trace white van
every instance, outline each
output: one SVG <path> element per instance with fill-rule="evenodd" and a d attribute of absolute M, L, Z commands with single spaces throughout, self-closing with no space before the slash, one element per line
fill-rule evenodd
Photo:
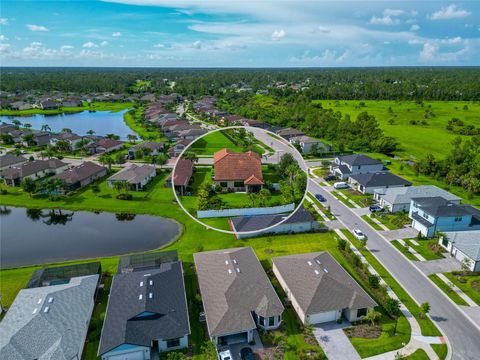
<path fill-rule="evenodd" d="M 335 189 L 342 189 L 349 188 L 349 185 L 345 182 L 335 182 L 337 183 L 333 183 L 335 184 L 333 185 Z"/>

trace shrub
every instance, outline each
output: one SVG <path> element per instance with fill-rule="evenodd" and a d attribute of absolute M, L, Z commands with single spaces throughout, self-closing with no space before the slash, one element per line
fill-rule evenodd
<path fill-rule="evenodd" d="M 347 245 L 347 241 L 343 239 L 338 239 L 337 241 L 337 245 L 338 249 L 342 250 L 346 250 L 345 249 Z"/>
<path fill-rule="evenodd" d="M 117 199 L 122 200 L 132 200 L 133 198 L 134 197 L 130 194 L 118 194 L 116 197 Z"/>
<path fill-rule="evenodd" d="M 378 289 L 380 284 L 380 278 L 378 275 L 374 274 L 369 274 L 368 277 L 368 282 L 370 286 L 374 289 Z"/>

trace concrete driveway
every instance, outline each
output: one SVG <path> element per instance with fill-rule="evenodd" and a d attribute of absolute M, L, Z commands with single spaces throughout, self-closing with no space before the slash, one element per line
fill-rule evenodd
<path fill-rule="evenodd" d="M 332 322 L 315 325 L 314 335 L 320 345 L 324 351 L 328 359 L 333 360 L 360 360 L 360 357 L 343 331 L 343 329 L 350 326 L 349 322 L 344 321 L 343 323 L 339 324 L 336 322 Z"/>
<path fill-rule="evenodd" d="M 446 258 L 437 260 L 424 261 L 420 262 L 416 262 L 417 267 L 419 268 L 427 275 L 438 273 L 453 272 L 451 271 L 461 270 L 461 264 L 458 260 L 451 256 L 447 254 Z"/>
<path fill-rule="evenodd" d="M 401 239 L 416 238 L 418 234 L 418 231 L 411 227 L 408 227 L 404 228 L 395 230 L 379 231 L 387 240 L 394 240 Z"/>

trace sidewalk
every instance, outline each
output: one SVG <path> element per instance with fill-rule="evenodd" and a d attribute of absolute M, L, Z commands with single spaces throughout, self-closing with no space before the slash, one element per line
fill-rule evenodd
<path fill-rule="evenodd" d="M 451 284 L 451 289 L 455 292 L 470 306 L 478 306 L 474 301 L 459 288 L 449 280 L 446 276 L 441 273 L 437 273 L 439 274 L 436 274 L 443 282 L 447 284 Z"/>

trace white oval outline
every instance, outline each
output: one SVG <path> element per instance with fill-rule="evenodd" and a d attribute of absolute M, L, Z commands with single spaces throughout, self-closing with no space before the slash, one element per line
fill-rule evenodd
<path fill-rule="evenodd" d="M 293 148 L 302 160 L 306 170 L 303 170 L 299 163 L 300 168 L 306 173 L 307 186 L 301 202 L 299 204 L 286 218 L 279 222 L 266 228 L 257 230 L 249 231 L 236 232 L 217 228 L 204 223 L 187 211 L 179 199 L 175 190 L 175 186 L 174 182 L 176 166 L 183 155 L 190 147 L 193 143 L 202 138 L 213 133 L 225 130 L 241 128 L 248 130 L 249 126 L 230 126 L 211 130 L 192 141 L 179 155 L 171 173 L 172 183 L 172 190 L 177 203 L 188 216 L 199 224 L 209 229 L 228 234 L 236 235 L 238 234 L 242 235 L 247 234 L 254 234 L 272 229 L 288 220 L 302 205 L 306 198 L 308 192 L 310 176 L 309 175 L 308 167 L 301 153 L 294 146 Z M 256 128 L 269 134 L 279 137 L 280 136 L 266 129 Z"/>

